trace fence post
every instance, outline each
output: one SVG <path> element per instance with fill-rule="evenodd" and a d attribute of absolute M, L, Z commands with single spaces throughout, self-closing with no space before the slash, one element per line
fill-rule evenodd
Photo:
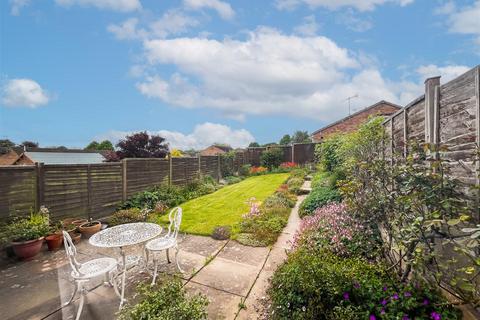
<path fill-rule="evenodd" d="M 45 178 L 44 163 L 36 163 L 35 165 L 36 177 L 36 191 L 35 208 L 37 213 L 40 209 L 40 206 L 44 205 L 44 194 Z"/>
<path fill-rule="evenodd" d="M 408 130 L 407 126 L 408 122 L 408 118 L 407 109 L 404 108 L 403 111 L 403 126 L 404 144 L 404 158 L 406 159 L 408 155 Z"/>
<path fill-rule="evenodd" d="M 127 179 L 127 160 L 126 158 L 122 160 L 122 201 L 126 201 L 127 199 L 128 184 Z"/>
<path fill-rule="evenodd" d="M 89 163 L 87 166 L 87 215 L 89 220 L 91 219 L 92 209 L 92 190 L 91 171 L 91 166 Z"/>
<path fill-rule="evenodd" d="M 425 143 L 434 143 L 433 138 L 434 140 L 434 114 L 435 92 L 435 87 L 440 84 L 440 77 L 433 77 L 425 80 Z"/>
<path fill-rule="evenodd" d="M 291 152 L 291 161 L 294 162 L 295 162 L 295 158 L 294 154 L 295 150 L 294 143 L 292 143 L 291 148 L 292 149 Z"/>
<path fill-rule="evenodd" d="M 198 158 L 198 175 L 199 181 L 202 177 L 201 168 L 201 156 L 199 153 Z"/>
<path fill-rule="evenodd" d="M 440 141 L 440 135 L 439 137 L 440 131 L 440 111 L 439 107 L 440 99 L 440 86 L 436 85 L 434 88 L 433 114 L 434 117 L 433 122 L 433 138 L 432 142 L 435 146 L 435 152 L 434 157 L 435 159 L 439 159 L 439 155 L 438 148 Z"/>
<path fill-rule="evenodd" d="M 173 181 L 172 182 L 173 174 L 173 168 L 172 161 L 173 163 L 172 156 L 170 153 L 168 158 L 169 160 L 169 169 L 168 184 L 171 185 L 172 185 Z"/>
<path fill-rule="evenodd" d="M 478 150 L 477 151 L 476 172 L 477 170 L 476 182 L 477 186 L 480 186 L 480 129 L 480 67 L 477 67 L 475 78 L 475 85 L 476 91 L 475 89 L 476 101 L 476 142 Z M 475 217 L 478 221 L 480 214 L 480 187 L 477 194 L 477 208 L 479 208 L 477 211 L 477 216 Z"/>
<path fill-rule="evenodd" d="M 217 182 L 219 182 L 221 177 L 221 157 L 219 153 L 217 156 L 218 159 L 217 164 Z"/>

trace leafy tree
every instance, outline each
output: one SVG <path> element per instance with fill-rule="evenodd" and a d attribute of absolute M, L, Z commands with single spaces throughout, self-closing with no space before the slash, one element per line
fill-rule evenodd
<path fill-rule="evenodd" d="M 282 145 L 287 145 L 291 143 L 291 139 L 292 140 L 290 135 L 288 134 L 286 134 L 280 139 L 279 144 Z"/>
<path fill-rule="evenodd" d="M 113 151 L 114 149 L 112 142 L 109 141 L 109 140 L 105 140 L 98 144 L 98 149 L 96 150 L 108 150 Z"/>
<path fill-rule="evenodd" d="M 87 150 L 106 150 L 113 151 L 114 149 L 113 145 L 109 140 L 105 140 L 99 143 L 97 141 L 93 141 L 84 149 Z"/>
<path fill-rule="evenodd" d="M 176 149 L 172 149 L 170 153 L 172 157 L 183 157 L 183 153 L 180 150 Z"/>
<path fill-rule="evenodd" d="M 15 146 L 15 143 L 8 139 L 0 139 L 0 154 L 4 154 L 8 152 L 9 150 Z"/>
<path fill-rule="evenodd" d="M 39 147 L 39 143 L 37 142 L 29 141 L 25 141 L 20 144 L 21 147 L 33 148 L 37 148 Z"/>
<path fill-rule="evenodd" d="M 311 138 L 307 131 L 295 131 L 292 137 L 291 142 L 294 143 L 308 143 L 312 142 Z"/>
<path fill-rule="evenodd" d="M 262 146 L 264 147 L 268 147 L 275 146 L 279 145 L 275 142 L 269 142 L 271 143 L 267 143 Z"/>
<path fill-rule="evenodd" d="M 99 143 L 97 141 L 93 141 L 86 146 L 88 147 L 85 147 L 85 150 L 98 150 Z"/>
<path fill-rule="evenodd" d="M 270 148 L 261 154 L 261 165 L 270 169 L 277 168 L 283 161 L 283 151 L 279 148 Z"/>
<path fill-rule="evenodd" d="M 106 155 L 107 161 L 117 161 L 126 158 L 165 158 L 169 151 L 168 144 L 165 143 L 165 139 L 158 135 L 149 135 L 145 130 L 144 132 L 140 132 L 129 135 L 124 139 L 120 140 L 116 146 L 119 150 L 115 152 L 111 152 Z"/>
<path fill-rule="evenodd" d="M 255 142 L 251 142 L 248 147 L 260 147 L 259 143 Z"/>

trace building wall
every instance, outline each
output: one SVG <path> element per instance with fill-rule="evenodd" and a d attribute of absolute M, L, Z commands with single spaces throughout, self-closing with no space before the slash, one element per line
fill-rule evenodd
<path fill-rule="evenodd" d="M 341 132 L 342 133 L 346 133 L 354 131 L 371 116 L 390 115 L 398 111 L 399 109 L 389 104 L 382 103 L 375 107 L 346 118 L 338 123 L 332 126 L 326 128 L 316 133 L 312 136 L 314 142 L 319 142 L 323 139 L 335 133 Z"/>

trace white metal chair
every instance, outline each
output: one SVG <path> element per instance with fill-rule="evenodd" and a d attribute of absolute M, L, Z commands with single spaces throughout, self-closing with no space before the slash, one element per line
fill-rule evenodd
<path fill-rule="evenodd" d="M 178 251 L 179 251 L 177 239 L 182 217 L 182 209 L 179 207 L 175 207 L 170 211 L 169 216 L 169 222 L 168 232 L 165 236 L 154 239 L 148 242 L 145 247 L 147 256 L 147 263 L 148 265 L 149 253 L 152 253 L 154 266 L 152 285 L 155 284 L 158 268 L 158 261 L 156 257 L 156 254 L 164 250 L 166 251 L 167 260 L 170 264 L 169 249 L 171 248 L 175 248 L 175 259 L 176 265 L 179 271 L 183 273 L 178 260 Z"/>
<path fill-rule="evenodd" d="M 104 276 L 104 282 L 114 286 L 115 292 L 119 295 L 117 286 L 113 278 L 118 264 L 116 259 L 106 257 L 104 258 L 99 258 L 88 261 L 84 263 L 79 263 L 76 258 L 77 251 L 70 236 L 67 232 L 63 231 L 64 243 L 65 248 L 72 270 L 71 275 L 75 282 L 75 289 L 70 299 L 63 305 L 65 306 L 69 305 L 73 300 L 77 292 L 80 292 L 80 302 L 75 320 L 79 320 L 84 304 L 85 296 L 88 292 L 84 285 L 87 282 L 94 278 Z"/>

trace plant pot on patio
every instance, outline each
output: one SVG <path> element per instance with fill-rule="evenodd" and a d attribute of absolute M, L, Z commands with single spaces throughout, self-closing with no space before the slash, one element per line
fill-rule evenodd
<path fill-rule="evenodd" d="M 17 242 L 13 241 L 11 243 L 13 247 L 14 252 L 17 257 L 23 260 L 30 260 L 37 255 L 40 251 L 43 243 L 44 237 L 42 237 L 37 239 L 25 241 L 21 241 Z"/>
<path fill-rule="evenodd" d="M 47 243 L 48 249 L 49 251 L 53 251 L 57 250 L 62 246 L 63 240 L 63 235 L 59 233 L 55 233 L 48 236 L 45 239 Z"/>
<path fill-rule="evenodd" d="M 72 220 L 71 224 L 75 225 L 77 228 L 83 224 L 88 222 L 88 220 L 86 219 L 78 219 L 73 221 Z"/>
<path fill-rule="evenodd" d="M 79 226 L 79 230 L 84 237 L 88 238 L 102 229 L 101 228 L 102 225 L 100 221 L 90 221 L 92 222 L 87 222 Z"/>
<path fill-rule="evenodd" d="M 71 233 L 69 232 L 70 237 L 71 237 L 74 244 L 78 244 L 80 242 L 82 235 L 81 233 L 75 232 L 71 232 Z"/>

